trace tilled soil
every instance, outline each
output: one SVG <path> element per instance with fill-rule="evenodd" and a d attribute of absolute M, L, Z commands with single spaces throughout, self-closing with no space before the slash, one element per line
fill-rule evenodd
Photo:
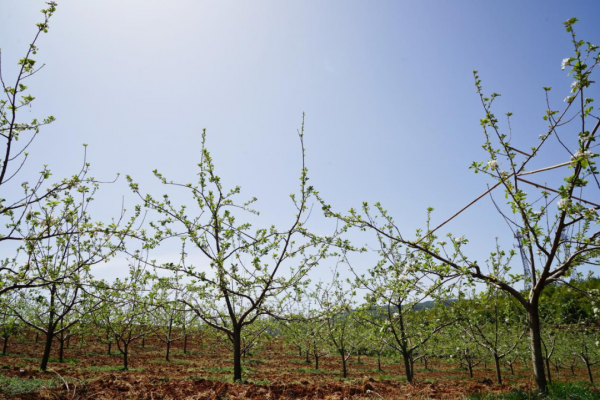
<path fill-rule="evenodd" d="M 341 360 L 333 355 L 321 358 L 318 370 L 281 341 L 274 340 L 244 360 L 244 383 L 231 383 L 233 361 L 229 350 L 222 344 L 196 338 L 188 343 L 189 354 L 183 354 L 181 341 L 172 346 L 170 361 L 165 361 L 165 345 L 154 338 L 147 339 L 144 348 L 139 342 L 132 348 L 129 358 L 129 370 L 121 371 L 122 357 L 113 345 L 113 354 L 107 355 L 106 345 L 95 341 L 72 340 L 70 348 L 65 350 L 65 363 L 51 362 L 47 373 L 39 372 L 39 360 L 43 347 L 42 342 L 36 343 L 32 334 L 26 340 L 9 342 L 9 354 L 0 358 L 0 375 L 27 380 L 43 379 L 52 381 L 51 387 L 42 387 L 37 392 L 14 395 L 14 399 L 268 399 L 453 399 L 480 392 L 498 393 L 512 390 L 533 388 L 533 382 L 529 371 L 516 369 L 515 376 L 504 370 L 504 385 L 492 384 L 496 373 L 491 369 L 478 368 L 473 379 L 456 365 L 441 364 L 436 360 L 429 365 L 430 369 L 426 370 L 420 365 L 416 366 L 415 383 L 411 385 L 405 382 L 403 367 L 399 360 L 387 360 L 378 372 L 376 360 L 364 355 L 359 362 L 355 356 L 348 362 L 348 379 L 341 379 Z M 577 369 L 574 377 L 569 370 L 553 376 L 554 380 L 567 381 L 585 381 L 584 371 Z"/>

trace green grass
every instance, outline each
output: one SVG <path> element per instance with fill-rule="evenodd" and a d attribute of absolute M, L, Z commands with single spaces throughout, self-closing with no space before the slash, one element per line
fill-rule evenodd
<path fill-rule="evenodd" d="M 466 397 L 466 399 L 475 400 L 600 400 L 600 392 L 593 390 L 589 384 L 555 384 L 550 387 L 550 392 L 546 395 L 538 395 L 535 391 L 529 392 L 521 390 L 512 390 L 511 392 L 503 394 L 476 394 Z"/>
<path fill-rule="evenodd" d="M 171 358 L 168 362 L 166 359 L 162 358 L 156 358 L 149 361 L 153 363 L 163 364 L 167 364 L 184 365 L 192 364 L 195 363 L 191 360 L 181 359 L 175 359 Z"/>
<path fill-rule="evenodd" d="M 9 378 L 9 377 L 0 376 L 0 393 L 1 393 L 7 396 L 11 396 L 38 391 L 45 387 L 50 388 L 60 385 L 62 383 L 56 379 L 23 379 L 16 377 Z"/>
<path fill-rule="evenodd" d="M 63 358 L 63 363 L 76 363 L 80 361 L 79 359 L 71 357 L 72 358 Z M 59 363 L 59 359 L 57 358 L 50 358 L 48 362 Z"/>
<path fill-rule="evenodd" d="M 233 367 L 205 367 L 202 369 L 208 372 L 214 372 L 218 373 L 223 372 L 233 373 Z"/>
<path fill-rule="evenodd" d="M 309 360 L 308 362 L 305 360 L 290 360 L 289 362 L 294 364 L 298 364 L 302 365 L 307 364 L 312 364 L 312 361 Z"/>
<path fill-rule="evenodd" d="M 201 376 L 196 375 L 192 375 L 187 377 L 183 380 L 198 381 L 204 380 L 209 381 L 222 381 L 221 379 L 213 377 Z"/>
<path fill-rule="evenodd" d="M 467 375 L 463 376 L 457 375 L 446 375 L 444 376 L 440 376 L 441 379 L 456 380 L 465 380 L 472 379 Z"/>
<path fill-rule="evenodd" d="M 75 358 L 63 358 L 63 363 L 76 363 L 80 361 L 79 359 Z M 22 360 L 29 361 L 41 362 L 41 358 L 40 358 L 23 357 Z M 59 358 L 55 358 L 51 357 L 48 361 L 54 363 L 59 363 Z"/>
<path fill-rule="evenodd" d="M 248 380 L 249 383 L 252 383 L 256 385 L 270 385 L 271 382 L 267 379 L 262 379 L 264 380 Z"/>

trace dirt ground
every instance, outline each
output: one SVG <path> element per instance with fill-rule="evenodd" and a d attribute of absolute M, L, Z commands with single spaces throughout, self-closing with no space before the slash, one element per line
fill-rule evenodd
<path fill-rule="evenodd" d="M 503 377 L 505 381 L 503 385 L 494 384 L 495 373 L 489 365 L 487 370 L 480 366 L 476 368 L 474 379 L 456 365 L 444 365 L 435 359 L 426 371 L 421 363 L 415 366 L 415 384 L 411 385 L 406 382 L 402 365 L 398 360 L 385 359 L 382 363 L 383 372 L 377 371 L 377 360 L 363 355 L 359 362 L 355 356 L 348 361 L 348 379 L 341 379 L 341 360 L 333 355 L 321 358 L 318 370 L 295 350 L 279 340 L 272 341 L 243 361 L 245 383 L 232 383 L 232 357 L 230 351 L 220 344 L 196 337 L 188 340 L 188 353 L 184 355 L 182 340 L 172 345 L 170 361 L 165 360 L 165 345 L 153 337 L 146 339 L 144 348 L 139 340 L 131 350 L 128 371 L 122 371 L 122 357 L 114 345 L 112 354 L 108 356 L 106 345 L 96 341 L 83 342 L 76 337 L 71 340 L 70 348 L 65 350 L 65 362 L 50 361 L 48 373 L 39 372 L 39 365 L 43 344 L 34 340 L 33 333 L 24 340 L 13 339 L 8 346 L 8 355 L 0 357 L 0 375 L 38 382 L 45 379 L 53 384 L 41 385 L 37 392 L 14 395 L 13 399 L 259 399 L 454 399 L 478 392 L 499 393 L 519 389 L 530 389 L 534 385 L 529 371 L 516 368 L 514 376 L 506 369 Z M 583 370 L 577 370 L 574 377 L 569 370 L 552 375 L 555 381 L 584 381 L 586 376 Z M 54 343 L 53 358 L 58 358 L 58 343 Z"/>

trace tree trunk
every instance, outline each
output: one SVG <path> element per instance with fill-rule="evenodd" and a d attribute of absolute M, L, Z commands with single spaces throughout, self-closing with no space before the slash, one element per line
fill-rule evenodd
<path fill-rule="evenodd" d="M 473 378 L 473 367 L 471 363 L 469 362 L 467 362 L 468 371 L 469 371 L 470 378 Z"/>
<path fill-rule="evenodd" d="M 69 349 L 70 347 L 70 342 L 71 338 L 70 334 L 67 338 L 66 344 L 66 348 Z"/>
<path fill-rule="evenodd" d="M 584 360 L 586 365 L 587 370 L 589 379 L 592 384 L 594 383 L 593 377 L 590 364 L 588 361 L 589 360 Z"/>
<path fill-rule="evenodd" d="M 111 351 L 112 343 L 110 340 L 108 343 L 107 355 L 109 355 L 110 357 Z"/>
<path fill-rule="evenodd" d="M 425 357 L 423 358 L 424 362 L 424 367 L 427 371 L 429 369 L 428 366 L 428 361 L 427 357 Z"/>
<path fill-rule="evenodd" d="M 405 372 L 406 378 L 409 383 L 412 383 L 413 379 L 412 367 L 411 365 L 410 356 L 407 352 L 403 351 L 402 350 L 403 361 L 404 359 Z"/>
<path fill-rule="evenodd" d="M 187 349 L 188 335 L 186 335 L 188 334 L 184 335 L 184 348 L 183 350 L 184 354 L 187 354 Z"/>
<path fill-rule="evenodd" d="M 537 299 L 529 305 L 528 311 L 530 340 L 530 346 L 531 350 L 533 371 L 537 388 L 540 393 L 546 393 L 548 390 L 548 385 L 544 369 L 544 358 L 542 350 L 542 345 L 539 312 Z"/>
<path fill-rule="evenodd" d="M 498 384 L 502 384 L 502 379 L 500 365 L 500 360 L 495 354 L 494 356 L 494 360 Z"/>
<path fill-rule="evenodd" d="M 307 349 L 305 353 L 305 361 L 306 363 L 310 363 L 309 356 L 309 350 Z"/>
<path fill-rule="evenodd" d="M 547 374 L 548 383 L 551 385 L 552 383 L 552 378 L 550 366 L 549 358 L 545 358 L 545 359 Z"/>
<path fill-rule="evenodd" d="M 43 354 L 41 362 L 40 369 L 45 372 L 47 369 L 47 365 L 49 361 L 52 343 L 54 335 L 54 327 L 51 326 L 49 330 L 46 334 L 46 340 Z"/>
<path fill-rule="evenodd" d="M 242 380 L 241 352 L 241 328 L 236 326 L 233 333 L 233 344 L 234 372 L 234 376 L 233 378 L 234 382 L 241 382 Z"/>
<path fill-rule="evenodd" d="M 302 355 L 302 350 L 301 346 L 298 346 L 299 354 L 300 357 L 302 357 L 303 353 Z"/>
<path fill-rule="evenodd" d="M 169 361 L 169 357 L 171 341 L 172 331 L 173 320 L 172 317 L 169 321 L 168 333 L 167 340 L 167 346 L 166 357 L 166 361 Z"/>
<path fill-rule="evenodd" d="M 45 372 L 46 371 L 48 362 L 50 357 L 51 347 L 54 336 L 54 332 L 57 324 L 54 320 L 55 314 L 54 303 L 55 305 L 55 296 L 56 286 L 57 285 L 53 284 L 50 289 L 50 303 L 48 321 L 46 335 L 46 341 L 44 350 L 41 362 L 40 369 Z"/>
<path fill-rule="evenodd" d="M 64 345 L 65 341 L 64 336 L 64 332 L 61 332 L 60 338 L 59 339 L 60 343 L 59 350 L 59 362 L 62 363 L 63 363 L 64 355 Z"/>
<path fill-rule="evenodd" d="M 123 370 L 128 370 L 128 347 L 129 343 L 124 343 L 123 350 Z"/>
<path fill-rule="evenodd" d="M 509 365 L 511 373 L 511 375 L 514 375 L 514 368 L 513 363 L 510 363 Z"/>
<path fill-rule="evenodd" d="M 315 370 L 318 370 L 319 368 L 319 359 L 320 357 L 316 355 L 315 356 Z"/>
<path fill-rule="evenodd" d="M 378 360 L 377 358 L 378 364 L 378 371 L 380 372 L 382 371 L 381 364 L 381 355 L 382 354 L 378 353 Z"/>
<path fill-rule="evenodd" d="M 9 339 L 9 336 L 5 336 L 4 338 L 3 336 L 3 347 L 2 354 L 3 356 L 6 355 L 8 339 Z"/>
<path fill-rule="evenodd" d="M 347 378 L 347 366 L 346 362 L 347 362 L 345 355 L 345 351 L 343 350 L 339 353 L 341 354 L 342 362 L 342 366 L 343 378 Z"/>

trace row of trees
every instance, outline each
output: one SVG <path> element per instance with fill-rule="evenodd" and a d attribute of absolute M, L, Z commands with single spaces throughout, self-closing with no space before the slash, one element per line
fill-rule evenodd
<path fill-rule="evenodd" d="M 260 356 L 260 350 L 277 337 L 315 369 L 319 369 L 323 358 L 334 359 L 341 366 L 340 375 L 346 377 L 353 366 L 349 361 L 366 356 L 377 360 L 378 370 L 383 371 L 390 362 L 402 362 L 407 382 L 415 381 L 415 364 L 427 369 L 455 367 L 467 370 L 472 378 L 476 369 L 494 369 L 496 382 L 502 383 L 507 370 L 513 375 L 529 368 L 526 317 L 515 303 L 499 290 L 473 291 L 459 299 L 446 302 L 413 303 L 401 309 L 365 302 L 359 305 L 354 302 L 351 285 L 346 291 L 340 284 L 319 286 L 306 297 L 302 314 L 295 314 L 277 319 L 270 317 L 261 318 L 243 331 L 241 356 Z M 198 348 L 196 343 L 208 341 L 233 349 L 233 343 L 228 336 L 202 322 L 192 310 L 181 307 L 164 286 L 152 284 L 149 275 L 137 269 L 129 282 L 118 283 L 139 288 L 133 291 L 99 287 L 66 313 L 67 305 L 63 305 L 54 318 L 61 318 L 53 334 L 60 362 L 64 362 L 64 350 L 75 339 L 81 349 L 93 341 L 103 343 L 108 354 L 117 351 L 122 357 L 124 370 L 128 368 L 132 344 L 143 345 L 150 336 L 163 344 L 165 360 L 169 360 L 171 347 L 176 342 L 185 354 L 192 349 L 192 337 L 195 353 L 204 354 L 215 346 Z M 586 303 L 578 304 L 583 298 L 564 285 L 554 285 L 552 289 L 553 295 L 544 301 L 549 306 L 542 311 L 544 363 L 549 382 L 554 374 L 585 372 L 593 383 L 593 367 L 600 362 L 600 334 L 598 310 Z M 10 304 L 3 304 L 1 336 L 5 355 L 9 340 L 33 330 L 43 343 L 53 343 L 47 326 L 53 322 L 50 315 L 51 304 L 33 288 L 29 296 L 19 296 Z M 574 287 L 598 288 L 600 281 L 591 279 L 569 282 Z M 564 304 L 571 309 L 578 319 L 566 322 L 562 314 Z M 48 359 L 45 353 L 41 363 L 45 369 Z"/>
<path fill-rule="evenodd" d="M 472 168 L 495 182 L 478 200 L 499 187 L 504 189 L 507 207 L 494 203 L 519 240 L 528 274 L 514 274 L 514 251 L 505 252 L 497 245 L 484 265 L 468 255 L 466 237 L 448 234 L 449 242 L 439 238 L 429 224 L 411 240 L 380 203 L 339 213 L 309 184 L 304 154 L 304 122 L 299 133 L 301 170 L 298 193 L 291 195 L 290 218 L 286 225 L 254 228 L 256 198 L 239 201 L 240 187 L 227 188 L 218 175 L 203 135 L 197 183 L 176 183 L 154 170 L 156 177 L 171 191 L 159 197 L 148 194 L 128 175 L 129 186 L 142 203 L 127 218 L 125 210 L 108 223 L 92 219 L 90 206 L 101 184 L 90 176 L 87 160 L 76 175 L 50 185 L 51 172 L 46 166 L 31 182 L 18 183 L 31 144 L 42 127 L 54 121 L 53 117 L 22 122 L 20 110 L 31 105 L 33 98 L 24 82 L 39 70 L 34 57 L 40 35 L 47 31 L 57 3 L 49 2 L 25 56 L 18 62 L 19 70 L 12 86 L 2 77 L 5 99 L 0 100 L 0 134 L 5 141 L 5 155 L 0 160 L 0 218 L 4 219 L 0 238 L 6 258 L 0 260 L 0 295 L 7 306 L 6 321 L 19 320 L 44 334 L 48 340 L 41 367 L 45 370 L 53 338 L 63 341 L 70 328 L 82 323 L 99 323 L 123 354 L 126 366 L 129 345 L 156 324 L 143 320 L 152 309 L 166 318 L 163 340 L 170 346 L 176 313 L 184 311 L 229 340 L 233 355 L 235 381 L 242 378 L 241 359 L 251 337 L 261 337 L 260 322 L 268 318 L 316 321 L 307 330 L 324 329 L 344 365 L 361 343 L 347 335 L 363 326 L 377 326 L 382 334 L 372 333 L 381 352 L 390 347 L 402 355 L 408 381 L 413 381 L 415 357 L 422 357 L 438 333 L 458 323 L 447 303 L 473 291 L 477 282 L 488 286 L 486 304 L 493 304 L 497 296 L 509 296 L 526 317 L 527 329 L 503 332 L 507 325 L 497 321 L 491 336 L 478 330 L 479 324 L 471 323 L 466 334 L 489 351 L 497 366 L 515 352 L 519 344 L 498 348 L 499 338 L 528 335 L 534 374 L 539 391 L 546 391 L 548 382 L 542 316 L 544 293 L 559 282 L 570 285 L 567 280 L 578 265 L 597 265 L 600 248 L 598 205 L 593 202 L 599 188 L 594 150 L 600 119 L 594 115 L 593 99 L 588 95 L 593 83 L 591 76 L 599 62 L 598 47 L 577 39 L 573 30 L 575 18 L 564 23 L 574 45 L 574 55 L 562 61 L 574 79 L 563 111 L 551 108 L 550 88 L 546 88 L 548 129 L 528 153 L 511 145 L 510 112 L 504 129 L 491 109 L 499 94 L 485 95 L 477 71 L 474 79 L 485 114 L 481 121 L 488 160 L 473 163 Z M 380 262 L 363 275 L 350 265 L 356 248 L 346 239 L 348 230 L 357 229 L 373 233 L 379 244 Z M 328 257 L 335 257 L 353 273 L 352 288 L 344 289 L 337 274 L 331 282 L 309 287 L 308 274 Z M 105 283 L 92 278 L 92 267 L 119 254 L 127 254 L 131 264 L 130 278 Z M 307 221 L 312 203 L 320 204 L 325 216 L 337 220 L 339 227 L 329 236 L 316 235 L 308 228 Z M 544 145 L 555 138 L 565 150 L 554 164 L 527 171 L 545 150 Z M 424 299 L 445 305 L 436 319 L 418 323 L 409 316 Z M 160 263 L 150 258 L 161 245 L 174 240 L 181 242 L 181 257 Z M 530 181 L 523 176 L 552 171 L 563 176 L 566 184 L 556 189 Z M 357 313 L 347 290 L 363 292 L 368 312 Z M 314 343 L 311 351 L 316 361 L 328 351 Z M 198 253 L 205 261 L 200 265 L 191 264 L 189 252 Z M 146 226 L 135 225 L 142 210 L 148 214 Z M 576 288 L 595 302 L 599 292 Z M 523 291 L 519 288 L 524 279 L 531 289 Z M 529 185 L 535 194 L 526 194 L 523 185 Z M 337 318 L 321 318 L 336 312 Z"/>
<path fill-rule="evenodd" d="M 342 377 L 347 375 L 347 360 L 352 356 L 368 355 L 377 359 L 380 371 L 382 358 L 388 363 L 390 357 L 402 359 L 407 382 L 413 382 L 415 378 L 415 364 L 421 363 L 425 369 L 430 369 L 436 363 L 441 363 L 440 368 L 446 368 L 453 363 L 469 372 L 472 378 L 474 369 L 484 366 L 495 369 L 496 382 L 503 383 L 503 373 L 507 368 L 514 376 L 516 364 L 521 369 L 527 369 L 531 366 L 529 346 L 525 335 L 528 329 L 526 316 L 515 302 L 497 288 L 481 292 L 473 292 L 443 303 L 417 303 L 403 309 L 384 307 L 368 302 L 350 309 L 341 300 L 349 298 L 349 293 L 336 291 L 331 299 L 339 305 L 333 307 L 327 302 L 327 313 L 321 308 L 310 308 L 310 315 L 284 323 L 281 332 L 286 341 L 318 369 L 320 358 L 324 356 L 339 357 Z M 567 369 L 574 375 L 576 366 L 585 370 L 591 382 L 594 382 L 591 368 L 600 361 L 600 329 L 598 325 L 598 310 L 588 304 L 580 308 L 573 299 L 582 300 L 580 295 L 574 296 L 569 286 L 561 285 L 551 288 L 560 294 L 544 299 L 547 306 L 542 312 L 543 333 L 542 344 L 547 377 L 551 382 L 553 371 L 558 374 Z M 579 288 L 586 286 L 598 286 L 598 279 L 570 280 L 570 285 Z M 578 318 L 567 323 L 562 314 L 564 303 L 571 306 Z"/>

